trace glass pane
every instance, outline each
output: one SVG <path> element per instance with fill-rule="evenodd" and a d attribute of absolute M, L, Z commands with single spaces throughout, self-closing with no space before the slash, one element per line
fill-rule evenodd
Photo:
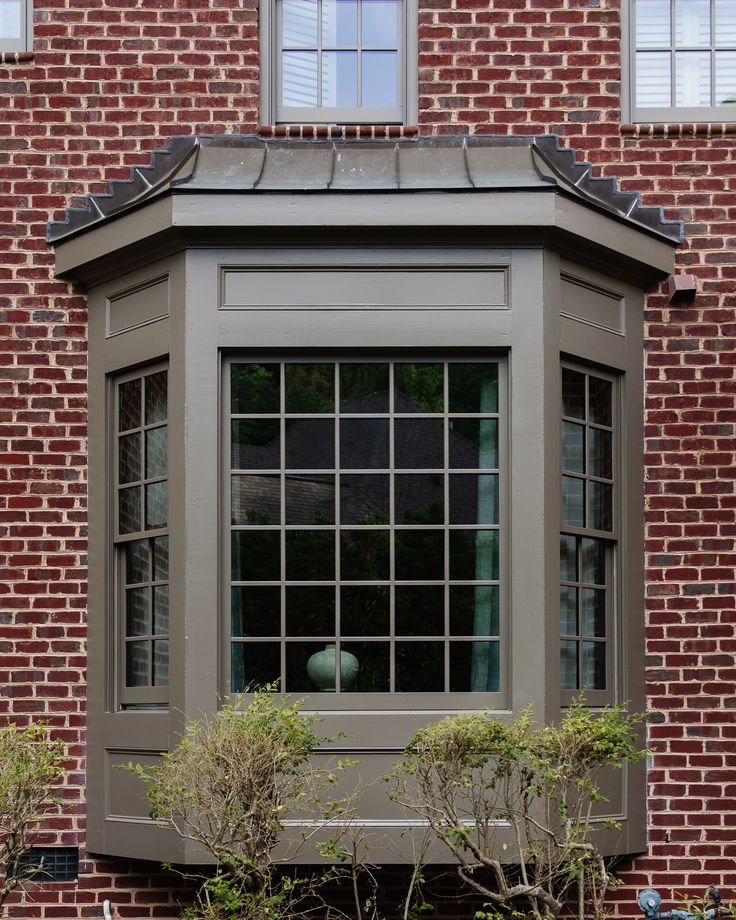
<path fill-rule="evenodd" d="M 563 581 L 578 581 L 577 553 L 577 541 L 574 536 L 562 534 L 560 538 L 560 579 Z"/>
<path fill-rule="evenodd" d="M 396 419 L 394 423 L 395 441 L 394 445 L 395 467 L 407 469 L 442 469 L 444 465 L 444 442 L 443 423 L 441 419 L 416 418 L 418 419 Z"/>
<path fill-rule="evenodd" d="M 562 389 L 563 415 L 574 418 L 585 419 L 585 375 L 563 367 L 562 374 Z"/>
<path fill-rule="evenodd" d="M 671 37 L 670 26 L 670 0 L 636 0 L 636 44 L 637 48 L 669 46 Z"/>
<path fill-rule="evenodd" d="M 451 586 L 450 591 L 450 633 L 455 636 L 466 635 L 499 636 L 499 587 L 495 585 L 481 585 L 479 586 Z"/>
<path fill-rule="evenodd" d="M 126 600 L 126 636 L 140 636 L 150 634 L 149 599 L 149 588 L 144 587 L 129 589 L 125 592 Z"/>
<path fill-rule="evenodd" d="M 340 419 L 340 466 L 345 469 L 386 469 L 389 464 L 389 419 Z"/>
<path fill-rule="evenodd" d="M 169 585 L 153 586 L 153 635 L 167 635 L 169 631 Z"/>
<path fill-rule="evenodd" d="M 20 39 L 22 34 L 22 15 L 23 7 L 22 0 L 3 0 L 0 3 L 0 37 L 6 39 Z"/>
<path fill-rule="evenodd" d="M 398 641 L 395 644 L 395 679 L 397 692 L 441 692 L 445 690 L 444 673 L 444 642 Z"/>
<path fill-rule="evenodd" d="M 269 636 L 278 637 L 281 633 L 281 588 L 276 586 L 272 587 L 249 586 L 247 587 L 232 587 L 231 592 L 231 628 L 233 636 Z"/>
<path fill-rule="evenodd" d="M 248 419 L 244 420 L 233 420 L 231 424 L 231 461 L 233 469 L 279 469 L 281 465 L 280 454 L 280 423 L 278 419 Z"/>
<path fill-rule="evenodd" d="M 589 471 L 591 475 L 603 478 L 611 479 L 613 474 L 612 463 L 612 433 L 603 429 L 590 428 L 588 432 L 589 446 Z"/>
<path fill-rule="evenodd" d="M 715 37 L 716 45 L 736 45 L 736 4 L 731 0 L 715 0 Z"/>
<path fill-rule="evenodd" d="M 578 643 L 570 640 L 562 640 L 561 645 L 560 678 L 561 682 L 561 688 L 573 690 L 578 689 L 578 671 L 577 657 Z"/>
<path fill-rule="evenodd" d="M 444 409 L 444 366 L 438 363 L 405 364 L 401 363 L 394 366 L 394 412 L 399 413 L 417 412 L 426 413 L 442 413 Z"/>
<path fill-rule="evenodd" d="M 606 647 L 604 642 L 582 642 L 582 689 L 606 689 L 606 664 L 605 657 Z"/>
<path fill-rule="evenodd" d="M 149 578 L 149 540 L 138 540 L 127 544 L 125 552 L 126 554 L 126 573 L 125 580 L 127 584 L 131 584 L 148 582 Z"/>
<path fill-rule="evenodd" d="M 400 474 L 395 476 L 395 522 L 407 524 L 444 524 L 444 478 L 442 474 L 422 474 L 414 475 Z"/>
<path fill-rule="evenodd" d="M 449 402 L 449 413 L 494 413 L 498 411 L 498 365 L 486 363 L 476 364 L 463 364 L 451 362 L 448 366 Z"/>
<path fill-rule="evenodd" d="M 321 636 L 334 637 L 336 632 L 335 615 L 335 587 L 310 586 L 306 587 L 289 585 L 286 589 L 286 636 Z"/>
<path fill-rule="evenodd" d="M 444 635 L 444 586 L 406 586 L 395 588 L 395 634 L 399 636 L 423 636 Z"/>
<path fill-rule="evenodd" d="M 125 670 L 126 674 L 125 685 L 128 687 L 149 686 L 150 644 L 148 640 L 128 642 L 125 646 Z"/>
<path fill-rule="evenodd" d="M 272 530 L 262 531 L 232 531 L 232 557 L 231 561 L 232 581 L 277 581 L 281 579 L 280 550 L 280 532 Z"/>
<path fill-rule="evenodd" d="M 323 51 L 321 58 L 322 94 L 322 106 L 333 106 L 353 107 L 357 105 L 358 101 L 357 70 L 358 56 L 356 51 Z"/>
<path fill-rule="evenodd" d="M 164 687 L 168 686 L 169 655 L 169 644 L 168 640 L 158 640 L 153 642 L 153 686 L 160 687 Z"/>
<path fill-rule="evenodd" d="M 500 642 L 450 642 L 450 692 L 497 692 L 500 687 Z"/>
<path fill-rule="evenodd" d="M 362 0 L 362 43 L 364 47 L 379 46 L 396 48 L 398 41 L 398 0 Z"/>
<path fill-rule="evenodd" d="M 236 525 L 245 524 L 277 525 L 281 523 L 280 476 L 231 476 L 231 522 Z"/>
<path fill-rule="evenodd" d="M 145 434 L 146 468 L 146 478 L 155 478 L 167 475 L 167 425 L 148 430 Z"/>
<path fill-rule="evenodd" d="M 499 580 L 499 532 L 494 530 L 466 531 L 456 530 L 450 532 L 450 579 L 455 580 Z"/>
<path fill-rule="evenodd" d="M 276 364 L 232 364 L 231 369 L 231 413 L 239 414 L 280 413 L 280 366 Z"/>
<path fill-rule="evenodd" d="M 339 368 L 340 388 L 340 408 L 342 413 L 381 413 L 389 411 L 389 364 L 367 363 L 361 364 L 341 363 Z"/>
<path fill-rule="evenodd" d="M 665 108 L 672 106 L 670 59 L 670 52 L 637 52 L 636 57 L 636 106 L 643 108 Z"/>
<path fill-rule="evenodd" d="M 390 688 L 390 647 L 388 642 L 342 642 L 341 685 L 344 691 L 364 693 L 377 692 L 388 692 Z"/>
<path fill-rule="evenodd" d="M 563 470 L 585 473 L 585 426 L 563 421 L 562 426 L 562 466 Z"/>
<path fill-rule="evenodd" d="M 357 46 L 357 0 L 322 0 L 322 34 L 321 41 L 323 46 Z"/>
<path fill-rule="evenodd" d="M 119 420 L 118 431 L 124 431 L 140 427 L 142 422 L 141 417 L 141 380 L 138 378 L 121 384 L 119 388 Z"/>
<path fill-rule="evenodd" d="M 286 644 L 286 677 L 285 690 L 293 692 L 335 691 L 336 660 L 336 649 L 334 644 L 326 645 L 322 642 L 292 642 Z"/>
<path fill-rule="evenodd" d="M 675 47 L 693 47 L 710 48 L 710 0 L 675 0 Z"/>
<path fill-rule="evenodd" d="M 582 574 L 581 581 L 588 584 L 606 585 L 605 564 L 605 545 L 604 541 L 587 538 L 582 538 Z"/>
<path fill-rule="evenodd" d="M 332 419 L 299 419 L 297 420 L 287 420 L 285 437 L 286 441 L 286 467 L 292 469 L 335 469 L 335 440 L 334 423 Z"/>
<path fill-rule="evenodd" d="M 387 580 L 389 576 L 390 537 L 389 531 L 381 530 L 350 531 L 343 530 L 340 534 L 341 572 L 340 576 L 343 581 L 366 581 Z"/>
<path fill-rule="evenodd" d="M 317 0 L 282 0 L 282 13 L 283 47 L 317 47 Z"/>
<path fill-rule="evenodd" d="M 397 580 L 412 581 L 444 580 L 444 531 L 398 530 L 395 533 L 395 576 Z"/>
<path fill-rule="evenodd" d="M 167 522 L 168 508 L 168 496 L 167 483 L 164 481 L 145 486 L 145 499 L 146 509 L 145 516 L 147 529 L 152 529 L 166 526 Z"/>
<path fill-rule="evenodd" d="M 245 643 L 237 642 L 232 645 L 232 692 L 237 693 L 255 690 L 268 684 L 272 684 L 279 681 L 281 673 L 280 654 L 280 644 L 276 642 Z"/>
<path fill-rule="evenodd" d="M 286 578 L 291 581 L 335 580 L 335 538 L 334 531 L 329 531 L 290 531 L 286 533 Z"/>
<path fill-rule="evenodd" d="M 398 103 L 398 54 L 394 51 L 363 51 L 361 58 L 362 74 L 361 101 L 362 107 L 396 107 Z"/>
<path fill-rule="evenodd" d="M 390 632 L 390 591 L 388 586 L 380 585 L 343 586 L 340 591 L 341 607 L 341 624 L 340 633 L 344 636 L 387 636 Z"/>
<path fill-rule="evenodd" d="M 167 372 L 163 371 L 144 378 L 145 388 L 145 424 L 149 425 L 165 421 L 167 417 Z"/>
<path fill-rule="evenodd" d="M 589 376 L 589 397 L 588 420 L 596 424 L 612 426 L 612 382 L 598 377 Z"/>
<path fill-rule="evenodd" d="M 711 55 L 709 51 L 703 52 L 696 52 L 676 52 L 675 57 L 675 105 L 679 107 L 686 106 L 709 106 L 711 102 Z"/>
<path fill-rule="evenodd" d="M 168 536 L 157 537 L 153 541 L 153 581 L 159 581 L 169 580 L 169 541 Z"/>
<path fill-rule="evenodd" d="M 716 52 L 715 57 L 715 105 L 736 105 L 736 52 Z M 736 44 L 736 37 L 733 42 Z"/>
<path fill-rule="evenodd" d="M 313 475 L 287 475 L 285 484 L 286 494 L 286 524 L 330 524 L 335 522 L 335 475 Z"/>
<path fill-rule="evenodd" d="M 612 487 L 608 484 L 591 481 L 588 485 L 588 526 L 594 529 L 606 531 L 611 531 L 613 527 Z"/>
<path fill-rule="evenodd" d="M 140 531 L 142 527 L 141 491 L 140 487 L 122 489 L 119 493 L 119 529 L 120 533 L 132 533 Z"/>
<path fill-rule="evenodd" d="M 582 636 L 606 637 L 606 616 L 605 591 L 585 588 L 582 591 Z"/>
<path fill-rule="evenodd" d="M 305 364 L 285 364 L 286 413 L 335 413 L 334 377 L 335 373 L 334 364 L 322 364 L 309 363 Z"/>
<path fill-rule="evenodd" d="M 137 433 L 126 435 L 119 438 L 119 469 L 118 478 L 120 485 L 140 480 L 142 469 L 141 433 Z"/>
<path fill-rule="evenodd" d="M 578 589 L 570 586 L 561 586 L 560 591 L 560 631 L 562 635 L 569 635 L 574 636 L 578 634 Z"/>
<path fill-rule="evenodd" d="M 449 483 L 450 523 L 461 524 L 497 524 L 499 520 L 499 496 L 497 475 L 474 475 L 451 475 Z"/>
<path fill-rule="evenodd" d="M 562 515 L 563 523 L 578 526 L 585 526 L 584 511 L 584 480 L 563 476 L 562 479 Z"/>
<path fill-rule="evenodd" d="M 342 523 L 353 524 L 385 524 L 389 522 L 389 476 L 372 475 L 340 475 L 340 514 Z"/>
<path fill-rule="evenodd" d="M 498 423 L 496 419 L 453 418 L 449 420 L 449 467 L 457 469 L 498 469 Z"/>
<path fill-rule="evenodd" d="M 316 51 L 305 52 L 286 51 L 282 53 L 282 106 L 315 107 L 318 103 L 318 55 Z"/>

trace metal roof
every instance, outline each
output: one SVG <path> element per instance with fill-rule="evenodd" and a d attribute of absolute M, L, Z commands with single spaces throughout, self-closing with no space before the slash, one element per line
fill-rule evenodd
<path fill-rule="evenodd" d="M 620 191 L 614 178 L 594 178 L 591 164 L 577 161 L 574 150 L 562 147 L 556 134 L 523 137 L 484 135 L 375 141 L 347 140 L 265 140 L 252 136 L 200 136 L 172 138 L 167 150 L 154 153 L 148 166 L 134 167 L 128 180 L 110 182 L 108 194 L 88 195 L 84 207 L 67 209 L 64 219 L 48 224 L 47 240 L 52 244 L 108 221 L 165 194 L 227 193 L 240 194 L 393 192 L 410 193 L 453 191 L 558 191 L 645 232 L 672 243 L 682 242 L 683 223 L 664 219 L 661 207 L 641 205 L 639 193 Z"/>

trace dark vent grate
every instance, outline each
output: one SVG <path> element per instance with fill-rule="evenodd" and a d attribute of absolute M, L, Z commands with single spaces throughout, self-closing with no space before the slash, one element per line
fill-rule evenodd
<path fill-rule="evenodd" d="M 29 876 L 38 882 L 61 882 L 76 881 L 79 873 L 79 851 L 77 847 L 33 847 L 19 859 L 19 869 L 27 871 Z"/>

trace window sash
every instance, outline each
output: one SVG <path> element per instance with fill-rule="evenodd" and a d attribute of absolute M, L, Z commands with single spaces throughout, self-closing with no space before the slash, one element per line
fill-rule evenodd
<path fill-rule="evenodd" d="M 7 52 L 24 52 L 33 50 L 33 0 L 17 0 L 17 3 L 10 3 L 8 7 L 15 8 L 12 13 L 6 13 L 6 17 L 0 16 L 0 53 Z M 7 21 L 6 32 L 2 28 Z"/>

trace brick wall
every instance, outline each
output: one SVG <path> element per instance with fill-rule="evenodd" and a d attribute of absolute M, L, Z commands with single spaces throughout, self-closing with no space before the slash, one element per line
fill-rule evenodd
<path fill-rule="evenodd" d="M 671 308 L 661 290 L 650 295 L 647 313 L 647 640 L 652 762 L 649 809 L 651 852 L 625 872 L 626 886 L 613 894 L 621 915 L 632 915 L 635 886 L 653 883 L 665 892 L 702 889 L 712 881 L 735 890 L 736 752 L 736 616 L 733 536 L 736 532 L 734 366 L 736 362 L 736 168 L 733 133 L 722 126 L 621 126 L 619 106 L 619 14 L 617 2 L 598 0 L 424 0 L 420 4 L 420 133 L 559 133 L 600 171 L 687 222 L 687 240 L 678 252 L 678 267 L 698 276 L 701 291 L 694 307 Z M 79 292 L 53 279 L 53 254 L 44 242 L 45 223 L 88 192 L 104 191 L 108 180 L 123 177 L 174 133 L 252 133 L 258 129 L 257 0 L 37 0 L 35 54 L 29 61 L 0 63 L 0 501 L 0 715 L 23 721 L 42 715 L 69 745 L 69 769 L 60 792 L 68 804 L 44 841 L 84 845 L 85 433 L 85 301 Z M 129 917 L 174 913 L 170 879 L 122 862 L 85 862 L 79 886 L 60 884 L 15 900 L 13 915 L 54 917 L 99 916 L 101 899 L 110 896 Z"/>

